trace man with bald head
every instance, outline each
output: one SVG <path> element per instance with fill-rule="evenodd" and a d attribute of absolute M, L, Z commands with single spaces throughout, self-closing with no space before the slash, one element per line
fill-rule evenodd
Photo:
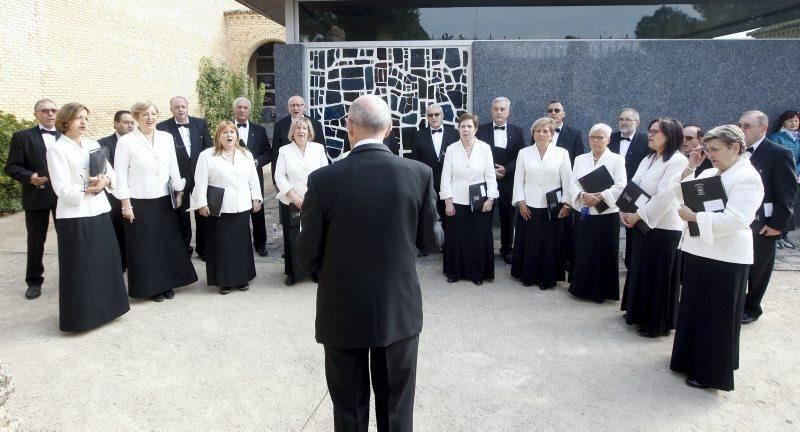
<path fill-rule="evenodd" d="M 301 230 L 297 240 L 300 264 L 309 272 L 318 272 L 316 340 L 324 345 L 326 378 L 334 412 L 334 430 L 339 431 L 367 430 L 369 423 L 370 380 L 374 391 L 378 430 L 409 431 L 413 429 L 413 411 L 419 334 L 422 328 L 422 299 L 415 263 L 416 247 L 431 252 L 439 249 L 444 234 L 437 232 L 434 185 L 431 168 L 419 162 L 394 156 L 383 142 L 391 127 L 391 113 L 386 103 L 375 95 L 365 95 L 355 100 L 348 111 L 347 128 L 350 142 L 355 144 L 348 157 L 310 173 L 302 209 Z"/>
<path fill-rule="evenodd" d="M 275 183 L 274 176 L 279 151 L 280 147 L 289 143 L 288 133 L 293 120 L 302 117 L 308 118 L 312 123 L 314 135 L 314 141 L 325 146 L 325 140 L 322 126 L 319 121 L 305 115 L 306 105 L 304 100 L 300 95 L 296 95 L 289 98 L 287 106 L 288 115 L 284 117 L 275 123 L 273 131 L 272 148 L 272 158 L 271 163 L 273 184 Z"/>
<path fill-rule="evenodd" d="M 156 125 L 157 129 L 171 134 L 175 145 L 175 152 L 181 177 L 186 179 L 185 194 L 180 208 L 176 209 L 186 249 L 190 256 L 194 250 L 191 245 L 192 231 L 190 217 L 187 211 L 189 204 L 189 198 L 194 186 L 194 173 L 200 152 L 213 145 L 205 119 L 189 115 L 188 100 L 182 96 L 174 96 L 170 101 L 170 110 L 174 117 L 164 120 Z M 196 232 L 195 237 L 196 252 L 202 260 L 205 256 L 205 219 L 195 211 Z"/>

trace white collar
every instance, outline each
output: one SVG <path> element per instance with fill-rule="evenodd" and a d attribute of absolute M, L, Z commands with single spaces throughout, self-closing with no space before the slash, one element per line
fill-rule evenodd
<path fill-rule="evenodd" d="M 752 145 L 748 147 L 753 149 L 752 153 L 754 153 L 757 149 L 757 148 L 763 141 L 766 137 L 764 137 Z"/>
<path fill-rule="evenodd" d="M 353 146 L 353 150 L 354 149 L 360 145 L 364 144 L 377 143 L 382 144 L 382 142 L 383 141 L 372 138 L 368 138 L 360 141 Z"/>

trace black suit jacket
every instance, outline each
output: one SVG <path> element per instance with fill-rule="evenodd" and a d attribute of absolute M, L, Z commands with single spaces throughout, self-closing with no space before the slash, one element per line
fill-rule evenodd
<path fill-rule="evenodd" d="M 56 203 L 57 197 L 50 182 L 45 183 L 43 190 L 29 183 L 31 177 L 35 172 L 40 176 L 49 176 L 46 157 L 46 146 L 39 130 L 39 124 L 32 128 L 16 132 L 12 135 L 9 150 L 5 171 L 8 175 L 21 183 L 22 191 L 22 205 L 24 210 L 36 210 L 49 209 Z M 60 133 L 56 134 L 56 139 L 60 138 Z"/>
<path fill-rule="evenodd" d="M 384 144 L 376 142 L 363 144 L 352 150 L 347 158 L 310 173 L 302 210 L 301 231 L 297 240 L 297 255 L 302 266 L 309 272 L 319 271 L 319 283 L 317 291 L 316 340 L 327 346 L 341 349 L 383 347 L 420 333 L 422 326 L 422 301 L 415 261 L 417 248 L 433 253 L 439 246 L 436 231 L 437 216 L 431 169 L 420 162 L 394 156 Z"/>
<path fill-rule="evenodd" d="M 116 146 L 118 139 L 116 133 L 113 133 L 109 136 L 98 139 L 98 144 L 102 147 L 106 147 L 108 150 L 108 154 L 109 162 L 113 168 Z"/>
<path fill-rule="evenodd" d="M 275 184 L 274 175 L 280 148 L 285 145 L 291 142 L 288 137 L 289 132 L 292 121 L 290 115 L 287 115 L 274 124 L 272 144 L 271 163 L 273 185 Z M 322 144 L 324 147 L 326 144 L 323 128 L 320 122 L 306 115 L 303 115 L 310 120 L 313 126 L 314 137 L 313 141 Z"/>
<path fill-rule="evenodd" d="M 759 173 L 761 177 L 764 190 L 764 199 L 751 226 L 754 234 L 758 234 L 765 224 L 776 230 L 784 231 L 793 216 L 793 204 L 797 189 L 797 183 L 795 172 L 794 158 L 790 150 L 765 138 L 758 146 L 750 158 L 750 162 Z M 772 203 L 773 211 L 771 217 L 764 217 L 764 203 Z"/>
<path fill-rule="evenodd" d="M 176 123 L 174 117 L 161 122 L 156 125 L 156 129 L 170 133 L 173 137 L 176 155 L 180 173 L 182 178 L 186 179 L 186 193 L 190 193 L 193 189 L 194 183 L 194 176 L 197 160 L 201 152 L 206 148 L 214 146 L 205 119 L 189 116 L 190 139 L 191 143 L 184 143 Z M 190 146 L 191 157 L 186 150 L 186 146 Z"/>
<path fill-rule="evenodd" d="M 574 161 L 577 156 L 585 153 L 586 151 L 582 140 L 581 133 L 575 129 L 563 124 L 560 131 L 556 145 L 567 150 L 569 154 L 571 165 L 574 165 Z"/>
<path fill-rule="evenodd" d="M 410 146 L 411 150 L 410 158 L 421 162 L 427 165 L 432 169 L 434 182 L 434 188 L 437 194 L 440 190 L 441 175 L 443 167 L 445 150 L 451 144 L 459 140 L 458 132 L 453 127 L 446 125 L 442 125 L 442 144 L 439 154 L 436 153 L 429 126 L 419 130 L 413 135 L 413 140 Z"/>
<path fill-rule="evenodd" d="M 263 167 L 272 161 L 272 148 L 268 139 L 266 129 L 259 125 L 249 121 L 249 132 L 246 147 L 252 154 L 256 162 L 256 168 L 263 195 L 264 186 Z"/>
<path fill-rule="evenodd" d="M 503 149 L 495 146 L 494 139 L 494 122 L 489 122 L 479 127 L 476 136 L 479 140 L 487 143 L 491 147 L 494 163 L 504 166 L 506 174 L 503 178 L 497 179 L 498 189 L 501 195 L 510 197 L 513 192 L 514 175 L 516 162 L 519 151 L 525 147 L 523 132 L 521 128 L 510 123 L 506 123 L 507 147 Z"/>
<path fill-rule="evenodd" d="M 626 154 L 624 155 L 627 178 L 629 182 L 635 174 L 641 161 L 645 158 L 649 151 L 648 140 L 646 134 L 636 131 L 629 146 Z M 608 148 L 613 152 L 619 154 L 621 137 L 621 132 L 618 131 L 611 134 L 610 141 Z"/>

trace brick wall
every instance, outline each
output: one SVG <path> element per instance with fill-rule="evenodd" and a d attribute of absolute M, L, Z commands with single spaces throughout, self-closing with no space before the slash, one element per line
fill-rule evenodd
<path fill-rule="evenodd" d="M 284 27 L 258 14 L 248 10 L 237 10 L 224 13 L 227 29 L 226 48 L 227 46 L 226 61 L 232 67 L 246 67 L 251 56 L 263 44 L 269 42 L 284 42 L 286 38 L 286 32 Z"/>

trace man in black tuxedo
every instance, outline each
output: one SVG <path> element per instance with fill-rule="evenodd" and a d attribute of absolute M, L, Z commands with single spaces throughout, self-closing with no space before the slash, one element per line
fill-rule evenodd
<path fill-rule="evenodd" d="M 249 121 L 251 110 L 251 103 L 247 98 L 241 97 L 235 100 L 233 106 L 235 120 L 240 139 L 240 144 L 248 149 L 254 157 L 262 194 L 264 190 L 263 168 L 272 161 L 272 150 L 265 128 Z M 262 207 L 258 212 L 250 214 L 253 228 L 253 247 L 260 256 L 267 256 L 266 242 L 267 238 L 264 208 Z"/>
<path fill-rule="evenodd" d="M 623 156 L 625 159 L 625 164 L 627 179 L 629 183 L 637 170 L 641 161 L 647 154 L 649 149 L 647 133 L 640 133 L 637 129 L 640 123 L 640 115 L 634 108 L 624 108 L 620 114 L 618 120 L 619 130 L 611 134 L 608 148 L 613 152 Z M 625 252 L 625 267 L 629 268 L 632 257 L 630 252 L 632 251 L 632 237 L 633 233 L 631 228 L 625 228 L 626 233 Z"/>
<path fill-rule="evenodd" d="M 438 250 L 443 235 L 437 228 L 432 169 L 419 162 L 394 156 L 382 142 L 391 127 L 391 112 L 383 100 L 373 95 L 364 95 L 353 102 L 348 113 L 347 130 L 354 148 L 346 158 L 310 173 L 302 211 L 302 230 L 297 238 L 300 263 L 307 271 L 320 273 L 317 293 L 316 340 L 324 346 L 326 379 L 334 410 L 334 430 L 339 431 L 367 430 L 369 422 L 370 377 L 375 394 L 375 406 L 378 430 L 409 431 L 413 429 L 413 414 L 419 334 L 422 328 L 422 298 L 415 263 L 415 246 L 428 251 Z"/>
<path fill-rule="evenodd" d="M 134 119 L 130 111 L 124 110 L 120 110 L 115 113 L 114 118 L 114 126 L 115 132 L 108 136 L 98 140 L 99 145 L 108 149 L 108 159 L 113 168 L 117 141 L 122 136 L 133 131 L 135 123 Z M 124 232 L 124 221 L 121 210 L 121 202 L 112 194 L 106 193 L 107 198 L 111 206 L 111 210 L 110 214 L 115 233 L 118 243 L 123 271 L 127 269 L 126 250 Z"/>
<path fill-rule="evenodd" d="M 558 100 L 552 100 L 548 105 L 546 109 L 546 115 L 555 121 L 556 125 L 555 133 L 553 139 L 557 146 L 566 149 L 569 154 L 571 164 L 574 165 L 574 160 L 577 156 L 586 152 L 582 139 L 581 132 L 564 124 L 564 119 L 566 116 L 565 108 L 562 102 Z"/>
<path fill-rule="evenodd" d="M 55 216 L 57 198 L 50 183 L 46 157 L 47 148 L 53 145 L 60 135 L 55 126 L 57 107 L 49 98 L 37 101 L 34 107 L 34 114 L 38 124 L 32 128 L 16 132 L 12 136 L 5 171 L 8 175 L 21 183 L 22 191 L 22 205 L 24 210 L 27 233 L 26 299 L 34 299 L 40 297 L 44 271 L 43 262 L 44 246 L 49 225 L 50 215 Z"/>
<path fill-rule="evenodd" d="M 693 124 L 689 124 L 684 126 L 682 130 L 684 138 L 680 148 L 681 153 L 688 158 L 692 150 L 701 144 L 705 133 L 700 126 Z M 695 176 L 697 176 L 705 170 L 713 167 L 710 158 L 706 158 L 695 170 Z"/>
<path fill-rule="evenodd" d="M 793 154 L 788 149 L 767 139 L 768 117 L 760 111 L 747 111 L 740 117 L 740 125 L 744 133 L 747 149 L 745 154 L 761 176 L 764 189 L 764 197 L 762 205 L 756 213 L 756 218 L 752 224 L 754 260 L 750 270 L 742 324 L 748 324 L 758 319 L 762 313 L 761 302 L 770 280 L 774 265 L 777 241 L 793 216 L 793 204 L 797 189 L 797 180 L 795 175 Z"/>
<path fill-rule="evenodd" d="M 275 183 L 274 174 L 280 148 L 290 142 L 288 136 L 290 127 L 293 120 L 302 117 L 308 118 L 312 123 L 314 135 L 313 141 L 321 144 L 325 147 L 325 138 L 322 126 L 319 121 L 308 116 L 304 113 L 306 106 L 304 99 L 300 95 L 296 95 L 289 98 L 287 107 L 288 115 L 279 120 L 274 124 L 272 144 L 272 156 L 271 160 L 272 178 L 273 186 Z"/>
<path fill-rule="evenodd" d="M 170 101 L 170 110 L 174 117 L 163 121 L 156 125 L 156 129 L 170 133 L 173 137 L 179 169 L 182 178 L 186 179 L 186 186 L 181 207 L 176 210 L 187 252 L 191 255 L 194 250 L 191 246 L 191 239 L 192 235 L 190 215 L 187 211 L 189 204 L 189 198 L 194 186 L 194 176 L 196 165 L 200 152 L 209 147 L 213 146 L 206 121 L 201 118 L 189 116 L 188 111 L 188 101 L 183 96 L 175 96 Z M 201 259 L 205 260 L 205 219 L 195 211 L 196 235 L 196 252 Z"/>
<path fill-rule="evenodd" d="M 512 263 L 515 211 L 511 201 L 513 193 L 514 175 L 517 156 L 520 150 L 525 146 L 523 132 L 521 128 L 508 122 L 508 118 L 510 114 L 510 100 L 505 97 L 498 97 L 493 101 L 491 110 L 492 122 L 485 123 L 479 127 L 476 135 L 478 139 L 488 144 L 491 148 L 494 161 L 499 194 L 498 203 L 498 212 L 501 230 L 501 245 L 499 253 L 507 264 Z"/>

